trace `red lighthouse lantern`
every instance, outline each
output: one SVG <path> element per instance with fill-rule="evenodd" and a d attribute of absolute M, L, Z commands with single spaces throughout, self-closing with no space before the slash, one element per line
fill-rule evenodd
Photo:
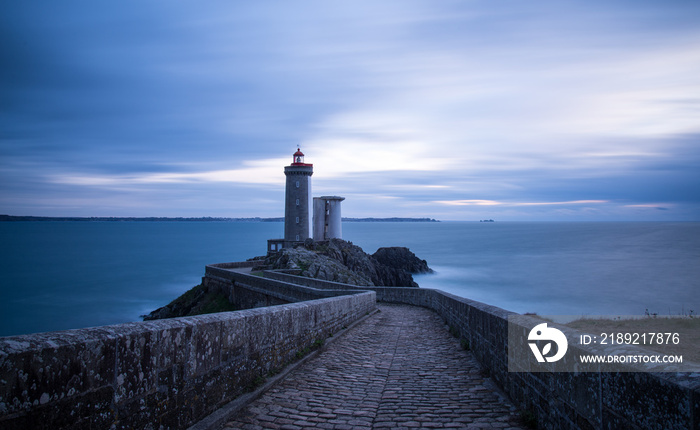
<path fill-rule="evenodd" d="M 299 147 L 296 152 L 293 155 L 293 161 L 292 165 L 305 165 L 304 160 L 304 154 L 300 151 Z"/>

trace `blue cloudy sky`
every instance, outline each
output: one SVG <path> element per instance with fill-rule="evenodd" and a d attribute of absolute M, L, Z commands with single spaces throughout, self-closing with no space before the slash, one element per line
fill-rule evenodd
<path fill-rule="evenodd" d="M 343 216 L 422 216 L 453 220 L 700 220 L 700 1 L 468 1 L 186 1 L 126 0 L 118 1 L 4 1 L 0 8 L 0 214 L 71 216 L 279 216 L 283 215 L 284 169 L 299 145 L 314 166 L 313 195 L 343 195 Z"/>

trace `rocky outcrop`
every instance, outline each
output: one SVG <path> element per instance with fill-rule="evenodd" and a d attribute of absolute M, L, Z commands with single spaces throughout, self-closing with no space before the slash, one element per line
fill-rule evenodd
<path fill-rule="evenodd" d="M 354 271 L 350 269 L 341 262 L 326 255 L 301 247 L 284 249 L 282 252 L 271 257 L 268 261 L 268 269 L 282 269 L 299 270 L 298 275 L 324 280 L 344 283 L 362 286 L 369 286 L 374 285 L 370 278 Z"/>
<path fill-rule="evenodd" d="M 219 290 L 211 291 L 203 285 L 197 285 L 177 298 L 167 305 L 157 309 L 151 312 L 147 315 L 141 315 L 144 321 L 205 314 L 212 313 L 237 310 L 229 301 L 227 297 Z"/>
<path fill-rule="evenodd" d="M 303 246 L 284 249 L 270 256 L 250 259 L 258 262 L 260 266 L 252 268 L 255 271 L 265 269 L 280 269 L 295 270 L 297 274 L 312 278 L 361 286 L 385 286 L 418 287 L 411 273 L 427 273 L 432 272 L 425 261 L 420 259 L 407 248 L 399 247 L 381 248 L 373 255 L 366 254 L 359 246 L 340 239 L 332 239 L 324 242 L 307 241 Z M 216 312 L 237 310 L 219 290 L 209 291 L 204 285 L 198 285 L 170 303 L 143 316 L 144 320 L 154 320 Z"/>
<path fill-rule="evenodd" d="M 372 256 L 380 263 L 393 268 L 400 269 L 413 274 L 426 273 L 433 273 L 426 261 L 419 258 L 406 247 L 384 247 L 378 249 Z"/>
<path fill-rule="evenodd" d="M 420 260 L 408 248 L 382 248 L 375 253 L 379 258 L 366 253 L 358 246 L 346 241 L 337 239 L 321 242 L 310 242 L 301 247 L 284 249 L 279 253 L 269 257 L 267 263 L 270 269 L 295 269 L 300 270 L 300 275 L 319 279 L 345 283 L 362 286 L 395 286 L 418 287 L 413 278 L 411 273 L 426 273 L 431 271 L 424 260 Z"/>

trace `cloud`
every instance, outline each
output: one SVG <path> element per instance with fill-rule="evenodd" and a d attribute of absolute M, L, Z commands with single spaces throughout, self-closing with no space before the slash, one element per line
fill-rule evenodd
<path fill-rule="evenodd" d="M 624 207 L 629 208 L 645 208 L 661 210 L 669 210 L 669 207 L 677 206 L 672 204 L 654 203 L 648 203 L 646 204 L 638 204 L 624 205 Z"/>
<path fill-rule="evenodd" d="M 487 200 L 449 200 L 447 201 L 436 201 L 432 203 L 450 206 L 514 206 L 512 207 L 521 206 L 542 206 L 565 205 L 587 205 L 604 204 L 609 202 L 605 200 L 584 200 L 555 202 L 506 202 Z"/>
<path fill-rule="evenodd" d="M 245 167 L 237 169 L 216 170 L 193 172 L 138 173 L 132 174 L 104 175 L 70 174 L 57 174 L 50 176 L 50 183 L 100 187 L 142 184 L 211 183 L 219 182 L 245 184 L 270 184 L 279 185 L 284 183 L 283 177 L 280 173 L 281 167 L 287 159 L 267 159 L 242 162 Z"/>
<path fill-rule="evenodd" d="M 3 191 L 8 195 L 50 196 L 84 193 L 85 200 L 66 199 L 66 208 L 95 197 L 94 190 L 115 192 L 137 206 L 145 190 L 188 193 L 188 203 L 201 206 L 227 185 L 251 201 L 284 184 L 282 169 L 298 144 L 315 166 L 314 190 L 354 196 L 365 204 L 361 211 L 388 211 L 385 200 L 397 207 L 462 215 L 465 210 L 503 210 L 522 217 L 527 213 L 629 205 L 626 210 L 645 212 L 644 205 L 660 202 L 678 214 L 680 204 L 696 217 L 700 123 L 700 32 L 694 19 L 699 9 L 694 3 L 640 4 L 633 10 L 619 2 L 570 3 L 544 2 L 512 5 L 419 1 L 356 2 L 351 5 L 322 2 L 246 4 L 180 2 L 166 7 L 158 2 L 99 6 L 70 1 L 38 11 L 30 4 L 4 5 L 1 19 L 3 68 L 0 72 L 0 118 Z M 27 206 L 27 200 L 0 200 L 0 211 L 9 212 Z M 173 204 L 173 215 L 185 206 Z"/>
<path fill-rule="evenodd" d="M 688 100 L 687 94 L 700 94 L 698 33 L 683 33 L 652 43 L 640 29 L 629 33 L 639 35 L 638 41 L 626 33 L 624 41 L 616 39 L 623 33 L 613 16 L 626 14 L 616 9 L 597 26 L 605 30 L 601 35 L 583 35 L 580 22 L 590 23 L 595 12 L 576 10 L 576 14 L 566 15 L 557 38 L 534 28 L 544 17 L 526 14 L 528 19 L 518 20 L 506 12 L 511 33 L 524 35 L 505 44 L 471 42 L 470 20 L 450 42 L 435 45 L 430 34 L 397 42 L 393 33 L 382 34 L 350 67 L 354 74 L 347 78 L 353 89 L 372 91 L 372 96 L 349 102 L 346 107 L 323 117 L 302 144 L 310 153 L 323 153 L 321 165 L 333 165 L 332 173 L 403 170 L 426 171 L 476 172 L 546 170 L 553 174 L 598 176 L 635 169 L 641 164 L 670 155 L 666 144 L 668 136 L 698 132 L 697 111 L 693 104 L 669 103 L 669 100 Z M 487 26 L 501 18 L 487 17 Z"/>
<path fill-rule="evenodd" d="M 330 178 L 344 176 L 350 173 L 409 171 L 439 171 L 445 169 L 450 161 L 431 155 L 429 148 L 418 142 L 393 138 L 386 138 L 365 136 L 358 138 L 349 137 L 319 142 L 310 142 L 304 147 L 308 149 L 307 153 L 313 154 L 313 160 L 319 176 Z"/>

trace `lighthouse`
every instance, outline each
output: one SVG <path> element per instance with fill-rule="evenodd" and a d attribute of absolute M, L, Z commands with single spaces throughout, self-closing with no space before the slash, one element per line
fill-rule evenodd
<path fill-rule="evenodd" d="M 284 168 L 286 179 L 285 200 L 284 239 L 268 239 L 267 255 L 275 254 L 285 248 L 291 248 L 309 239 L 311 227 L 310 205 L 313 200 L 313 240 L 318 242 L 336 238 L 342 239 L 340 203 L 345 197 L 331 196 L 324 196 L 311 199 L 311 188 L 310 179 L 313 173 L 313 165 L 305 163 L 303 154 L 299 148 L 293 155 L 292 163 Z"/>
<path fill-rule="evenodd" d="M 340 204 L 344 197 L 334 196 L 313 197 L 313 237 L 314 241 L 323 241 L 334 238 L 342 239 L 341 214 Z"/>
<path fill-rule="evenodd" d="M 285 166 L 284 171 L 286 178 L 285 209 L 284 247 L 291 247 L 296 242 L 301 242 L 310 237 L 309 231 L 311 219 L 309 215 L 309 207 L 311 200 L 311 188 L 310 179 L 313 173 L 313 164 L 308 164 L 304 162 L 304 155 L 299 148 L 293 155 L 293 159 L 291 165 Z"/>

